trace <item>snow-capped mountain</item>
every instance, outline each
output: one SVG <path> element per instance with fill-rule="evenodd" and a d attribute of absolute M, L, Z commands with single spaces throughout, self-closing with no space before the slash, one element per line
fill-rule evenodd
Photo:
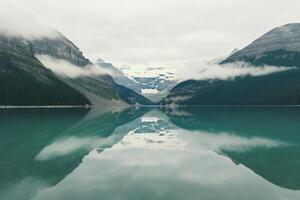
<path fill-rule="evenodd" d="M 263 65 L 286 66 L 300 66 L 300 23 L 294 23 L 278 27 L 273 29 L 259 38 L 243 49 L 235 53 L 222 62 L 222 64 L 235 62 L 240 61 L 248 62 L 255 65 Z"/>
<path fill-rule="evenodd" d="M 162 98 L 179 82 L 175 80 L 174 73 L 167 69 L 159 67 L 146 67 L 142 68 L 132 67 L 121 67 L 119 68 L 110 63 L 106 62 L 101 59 L 97 59 L 96 64 L 103 69 L 112 76 L 114 80 L 117 84 L 122 85 L 133 90 L 146 96 L 154 101 L 158 101 Z"/>
<path fill-rule="evenodd" d="M 126 76 L 131 77 L 141 85 L 141 90 L 142 94 L 154 101 L 158 101 L 162 99 L 178 82 L 178 81 L 175 76 L 174 69 L 165 68 L 161 67 L 142 67 L 138 68 L 130 67 L 121 67 L 120 69 Z"/>

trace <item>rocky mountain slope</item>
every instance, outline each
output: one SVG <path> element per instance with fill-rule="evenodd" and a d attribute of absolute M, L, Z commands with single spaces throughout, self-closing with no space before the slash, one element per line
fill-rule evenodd
<path fill-rule="evenodd" d="M 92 104 L 93 105 L 106 106 L 110 106 L 132 104 L 140 104 L 145 105 L 152 104 L 152 102 L 141 95 L 134 92 L 128 92 L 127 88 L 125 88 L 116 83 L 110 75 L 104 71 L 104 73 L 100 75 L 83 76 L 73 77 L 74 78 L 66 77 L 60 77 L 62 81 L 63 81 L 87 97 Z M 37 39 L 30 41 L 32 49 L 35 54 L 43 55 L 47 55 L 55 59 L 64 60 L 74 65 L 74 67 L 79 67 L 83 68 L 89 65 L 93 65 L 83 54 L 77 46 L 69 40 L 63 35 L 60 33 L 58 31 L 55 37 Z"/>
<path fill-rule="evenodd" d="M 138 93 L 141 93 L 141 84 L 125 75 L 123 72 L 112 64 L 110 63 L 108 63 L 101 59 L 97 59 L 96 64 L 96 65 L 100 67 L 110 75 L 117 84 L 122 85 Z"/>
<path fill-rule="evenodd" d="M 109 73 L 117 84 L 122 85 L 132 90 L 145 96 L 155 102 L 159 101 L 166 96 L 169 91 L 179 82 L 173 79 L 173 73 L 167 71 L 162 68 L 149 67 L 143 70 L 143 72 L 137 72 L 136 74 L 137 68 L 131 69 L 130 67 L 126 67 L 126 69 L 120 68 L 115 67 L 112 63 L 108 63 L 101 59 L 98 59 L 96 62 L 97 65 Z"/>
<path fill-rule="evenodd" d="M 155 102 L 158 102 L 165 97 L 168 93 L 178 82 L 178 81 L 175 77 L 174 72 L 175 74 L 176 69 L 172 68 L 158 67 L 149 67 L 145 66 L 141 67 L 131 67 L 127 66 L 125 67 L 121 67 L 120 69 L 125 76 L 129 77 L 139 84 L 141 89 L 141 94 L 142 94 L 148 98 Z"/>
<path fill-rule="evenodd" d="M 243 49 L 236 52 L 232 55 L 223 61 L 221 64 L 230 63 L 240 61 L 248 62 L 255 65 L 262 65 L 285 66 L 300 66 L 300 23 L 295 23 L 293 24 L 289 24 L 275 28 L 262 36 Z"/>
<path fill-rule="evenodd" d="M 35 56 L 34 56 L 32 47 L 30 43 L 24 39 L 5 36 L 0 36 L 0 105 L 20 106 L 31 105 L 83 105 L 90 104 L 90 101 L 83 95 L 62 81 L 51 71 L 45 68 Z"/>
<path fill-rule="evenodd" d="M 130 90 L 115 83 L 109 74 L 98 74 L 88 76 L 68 77 L 57 74 L 45 67 L 35 55 L 46 55 L 58 60 L 64 60 L 79 68 L 84 68 L 92 64 L 83 54 L 77 46 L 60 33 L 56 32 L 55 36 L 31 39 L 26 39 L 19 37 L 0 36 L 0 105 L 84 105 L 89 104 L 96 105 L 109 106 L 135 104 L 152 104 L 152 102 L 144 97 Z"/>
<path fill-rule="evenodd" d="M 189 80 L 181 83 L 174 87 L 167 96 L 161 103 L 167 105 L 254 105 L 300 105 L 300 67 L 300 39 L 300 24 L 289 24 L 274 29 L 264 35 L 243 49 L 234 53 L 220 64 L 239 62 L 247 62 L 258 67 L 269 65 L 287 67 L 286 70 L 281 71 L 258 76 L 241 76 L 233 79 L 221 80 L 216 79 L 196 81 L 198 80 Z"/>
<path fill-rule="evenodd" d="M 33 50 L 35 54 L 42 54 L 49 55 L 53 57 L 58 59 L 62 59 L 66 60 L 75 65 L 80 66 L 84 66 L 90 64 L 92 64 L 89 59 L 83 56 L 83 54 L 77 46 L 73 44 L 70 40 L 60 33 L 56 32 L 57 33 L 53 36 L 47 38 L 45 37 L 32 40 L 30 42 L 32 45 Z"/>

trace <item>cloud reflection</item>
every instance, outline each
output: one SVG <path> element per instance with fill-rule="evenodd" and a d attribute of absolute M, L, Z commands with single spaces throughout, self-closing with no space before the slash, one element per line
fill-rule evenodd
<path fill-rule="evenodd" d="M 265 180 L 243 165 L 235 165 L 230 158 L 218 153 L 223 150 L 236 151 L 247 151 L 253 148 L 278 148 L 289 144 L 265 138 L 255 137 L 249 138 L 227 133 L 220 133 L 216 134 L 208 132 L 188 131 L 180 129 L 173 125 L 162 113 L 152 112 L 144 118 L 134 121 L 132 126 L 125 125 L 132 128 L 126 136 L 116 144 L 100 153 L 96 150 L 92 151 L 83 160 L 82 164 L 67 177 L 54 187 L 40 191 L 34 200 L 87 199 L 150 199 L 183 199 L 188 200 L 197 197 L 204 199 L 262 199 L 266 200 L 287 199 L 300 199 L 300 192 L 281 188 Z"/>
<path fill-rule="evenodd" d="M 217 152 L 222 152 L 222 150 L 243 152 L 248 151 L 254 148 L 273 148 L 286 146 L 291 144 L 280 141 L 265 138 L 261 137 L 242 137 L 234 134 L 230 134 L 225 132 L 216 134 L 214 133 L 202 131 L 192 131 L 180 130 L 178 135 L 182 140 L 187 141 L 191 148 L 201 150 L 209 150 Z"/>
<path fill-rule="evenodd" d="M 62 138 L 47 146 L 37 155 L 35 159 L 40 161 L 52 159 L 61 156 L 65 156 L 78 150 L 83 149 L 88 150 L 92 150 L 96 148 L 102 148 L 113 145 L 120 137 L 119 135 L 111 135 L 110 137 L 104 138 L 96 136 L 90 137 L 72 137 Z"/>

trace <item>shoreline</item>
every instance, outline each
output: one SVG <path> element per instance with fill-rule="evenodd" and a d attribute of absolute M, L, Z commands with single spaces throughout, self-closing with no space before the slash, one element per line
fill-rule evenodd
<path fill-rule="evenodd" d="M 0 105 L 0 109 L 10 109 L 25 108 L 23 109 L 30 108 L 90 108 L 94 106 L 74 106 L 70 105 L 58 106 L 46 105 L 48 106 L 8 106 Z"/>
<path fill-rule="evenodd" d="M 172 108 L 170 109 L 189 107 L 300 107 L 300 105 L 178 105 L 174 106 L 164 105 L 130 105 L 127 107 L 148 107 L 167 108 Z M 40 108 L 85 108 L 87 109 L 92 108 L 100 108 L 103 106 L 97 105 L 59 105 L 61 106 L 55 105 L 35 106 L 34 105 L 30 106 L 24 106 L 0 105 L 0 109 L 28 109 L 33 108 L 31 109 Z M 118 106 L 112 106 L 115 107 L 120 107 Z"/>

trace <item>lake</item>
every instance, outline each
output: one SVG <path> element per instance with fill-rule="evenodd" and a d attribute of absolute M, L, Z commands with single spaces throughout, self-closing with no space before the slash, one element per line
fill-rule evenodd
<path fill-rule="evenodd" d="M 177 200 L 211 199 L 234 200 L 293 200 L 300 199 L 300 107 L 214 107 L 157 108 L 137 107 L 121 110 L 106 111 L 100 108 L 72 108 L 0 109 L 0 200 L 92 200 L 96 199 L 113 200 L 152 200 L 156 199 Z"/>

